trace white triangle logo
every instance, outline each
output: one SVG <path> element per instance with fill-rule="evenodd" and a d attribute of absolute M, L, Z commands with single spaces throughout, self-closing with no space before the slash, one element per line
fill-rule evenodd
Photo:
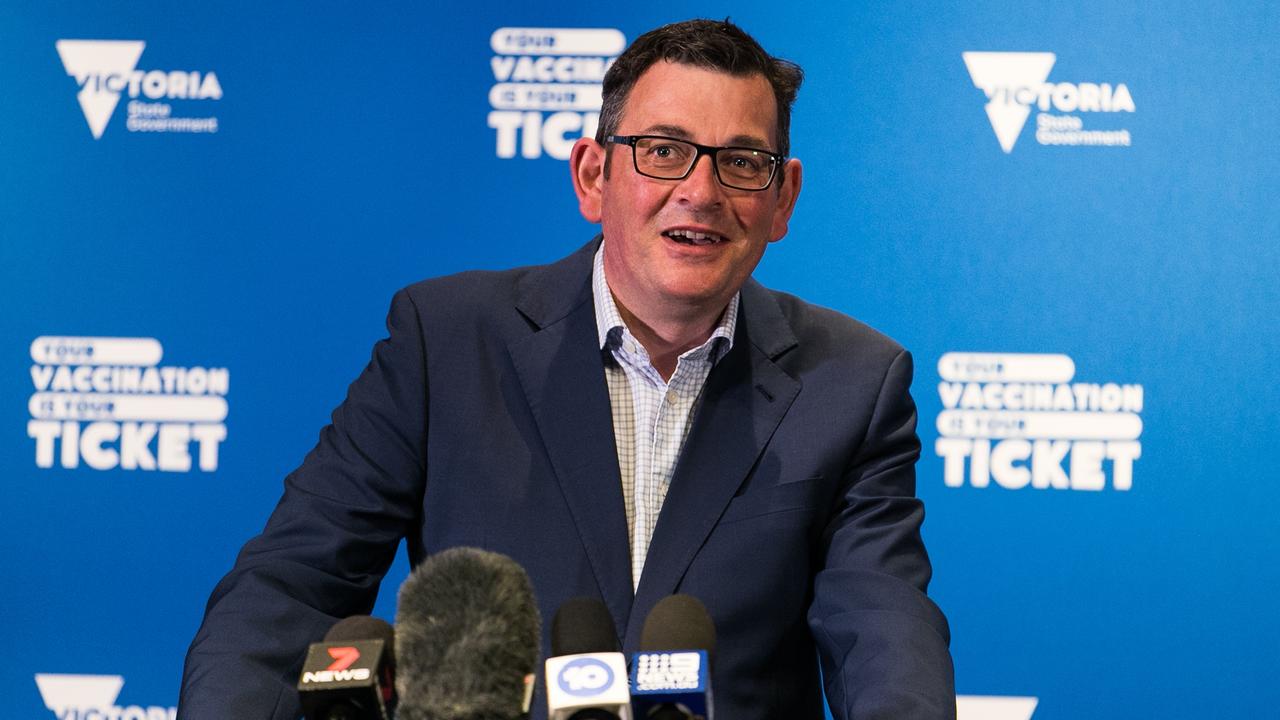
<path fill-rule="evenodd" d="M 1010 153 L 1031 112 L 1030 105 L 1047 79 L 1056 59 L 1054 53 L 1020 52 L 963 52 L 962 56 L 975 86 L 984 91 L 987 97 L 986 112 L 999 142 L 1005 153 Z"/>
<path fill-rule="evenodd" d="M 75 78 L 81 89 L 77 95 L 81 107 L 94 138 L 99 140 L 119 101 L 120 91 L 127 82 L 127 78 L 135 69 L 145 46 L 144 41 L 58 40 L 55 45 L 67 74 Z"/>
<path fill-rule="evenodd" d="M 90 709 L 106 717 L 114 705 L 124 682 L 123 676 L 54 674 L 35 674 L 35 681 L 46 707 L 60 717 L 69 717 L 69 711 L 76 711 L 76 717 L 83 716 Z"/>

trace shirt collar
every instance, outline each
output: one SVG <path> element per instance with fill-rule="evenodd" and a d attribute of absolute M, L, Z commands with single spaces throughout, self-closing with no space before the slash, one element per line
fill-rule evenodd
<path fill-rule="evenodd" d="M 604 244 L 603 240 L 594 257 L 592 279 L 593 297 L 599 341 L 601 349 L 612 349 L 621 343 L 623 334 L 632 335 L 620 315 L 607 283 L 604 265 Z M 716 364 L 732 347 L 740 302 L 740 292 L 735 292 L 722 315 L 718 324 L 704 344 L 687 352 L 694 353 L 710 346 L 710 361 Z"/>

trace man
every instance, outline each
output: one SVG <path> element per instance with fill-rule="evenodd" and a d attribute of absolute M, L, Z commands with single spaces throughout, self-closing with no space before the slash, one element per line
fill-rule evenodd
<path fill-rule="evenodd" d="M 602 225 L 603 239 L 550 266 L 454 276 L 420 283 L 396 294 L 388 320 L 389 332 L 302 467 L 286 480 L 286 493 L 262 535 L 247 544 L 231 573 L 218 585 L 188 657 L 181 703 L 184 718 L 296 717 L 294 683 L 305 647 L 342 616 L 367 612 L 401 537 L 413 563 L 448 546 L 473 545 L 509 554 L 529 570 L 544 618 L 569 597 L 593 594 L 607 603 L 625 651 L 635 650 L 648 609 L 673 591 L 691 594 L 708 605 L 719 636 L 713 680 L 718 715 L 733 720 L 822 717 L 820 680 L 836 718 L 930 718 L 955 716 L 946 620 L 924 594 L 931 570 L 918 533 L 924 512 L 914 495 L 914 463 L 918 455 L 909 355 L 892 341 L 848 318 L 763 288 L 749 278 L 768 243 L 782 239 L 802 184 L 801 163 L 787 157 L 790 106 L 801 81 L 800 68 L 767 55 L 754 40 L 728 22 L 692 21 L 659 28 L 637 39 L 608 72 L 598 136 L 576 143 L 570 161 L 582 215 Z"/>

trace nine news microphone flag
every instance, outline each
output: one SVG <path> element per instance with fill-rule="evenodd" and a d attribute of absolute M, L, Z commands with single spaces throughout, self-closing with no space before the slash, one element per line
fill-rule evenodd
<path fill-rule="evenodd" d="M 649 718 L 655 720 L 711 720 L 714 716 L 710 677 L 710 667 L 714 656 L 715 640 L 715 626 L 704 605 L 692 596 L 677 594 L 665 598 L 657 603 L 646 618 L 641 635 L 641 651 L 634 655 L 631 678 L 632 711 L 635 719 Z"/>

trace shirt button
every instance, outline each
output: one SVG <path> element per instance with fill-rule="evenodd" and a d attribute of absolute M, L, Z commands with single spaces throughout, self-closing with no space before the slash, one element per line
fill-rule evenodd
<path fill-rule="evenodd" d="M 676 392 L 672 390 L 667 392 L 666 396 L 666 400 L 668 404 L 674 406 L 678 400 L 678 396 Z"/>

